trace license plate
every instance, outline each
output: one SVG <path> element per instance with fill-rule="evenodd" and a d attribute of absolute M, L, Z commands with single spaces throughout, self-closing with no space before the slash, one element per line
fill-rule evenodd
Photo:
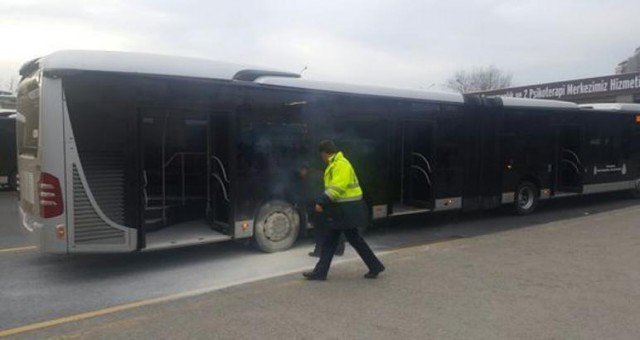
<path fill-rule="evenodd" d="M 4 185 L 8 184 L 8 178 L 9 180 L 8 176 L 0 176 L 0 185 Z"/>

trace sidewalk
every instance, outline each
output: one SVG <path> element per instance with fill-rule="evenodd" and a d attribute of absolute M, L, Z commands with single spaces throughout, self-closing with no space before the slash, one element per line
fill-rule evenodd
<path fill-rule="evenodd" d="M 173 302 L 149 306 L 25 334 L 23 338 L 40 338 L 143 339 L 147 338 L 164 339 L 409 339 L 634 339 L 640 336 L 640 229 L 640 206 L 606 213 L 499 233 L 394 251 L 381 256 L 388 269 L 376 280 L 364 280 L 361 275 L 367 270 L 360 261 L 352 261 L 334 266 L 327 282 L 307 282 L 296 274 L 239 286 Z"/>

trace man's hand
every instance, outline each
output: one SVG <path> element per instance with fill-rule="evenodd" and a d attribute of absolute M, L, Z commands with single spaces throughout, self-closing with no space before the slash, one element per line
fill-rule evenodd
<path fill-rule="evenodd" d="M 315 207 L 315 212 L 320 213 L 322 213 L 324 210 L 322 206 L 318 204 L 316 204 Z"/>

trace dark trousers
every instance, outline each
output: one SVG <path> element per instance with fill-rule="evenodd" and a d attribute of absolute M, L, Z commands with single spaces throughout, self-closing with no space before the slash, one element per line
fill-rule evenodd
<path fill-rule="evenodd" d="M 316 212 L 314 220 L 314 229 L 315 247 L 313 252 L 316 254 L 320 254 L 322 250 L 323 243 L 324 243 L 333 226 L 332 225 L 333 221 L 324 214 L 317 214 Z M 341 236 L 335 249 L 335 254 L 340 255 L 344 254 L 345 248 L 345 237 Z"/>
<path fill-rule="evenodd" d="M 333 229 L 327 232 L 327 236 L 323 243 L 320 259 L 316 265 L 314 271 L 317 275 L 325 276 L 328 274 L 329 268 L 341 235 L 343 234 L 362 259 L 369 269 L 371 271 L 377 272 L 383 269 L 383 265 L 382 264 L 361 236 L 357 228 L 351 228 L 349 229 Z"/>

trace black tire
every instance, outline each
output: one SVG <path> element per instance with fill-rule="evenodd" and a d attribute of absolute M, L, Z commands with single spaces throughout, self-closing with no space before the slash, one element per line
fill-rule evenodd
<path fill-rule="evenodd" d="M 521 215 L 526 215 L 530 214 L 536 210 L 538 204 L 539 196 L 539 191 L 536 185 L 528 181 L 524 181 L 518 186 L 514 195 L 514 207 L 516 214 Z"/>
<path fill-rule="evenodd" d="M 261 251 L 268 253 L 283 251 L 289 249 L 295 242 L 300 232 L 300 226 L 301 218 L 295 208 L 289 203 L 282 201 L 275 200 L 265 203 L 259 210 L 255 219 L 254 226 L 254 246 Z"/>

